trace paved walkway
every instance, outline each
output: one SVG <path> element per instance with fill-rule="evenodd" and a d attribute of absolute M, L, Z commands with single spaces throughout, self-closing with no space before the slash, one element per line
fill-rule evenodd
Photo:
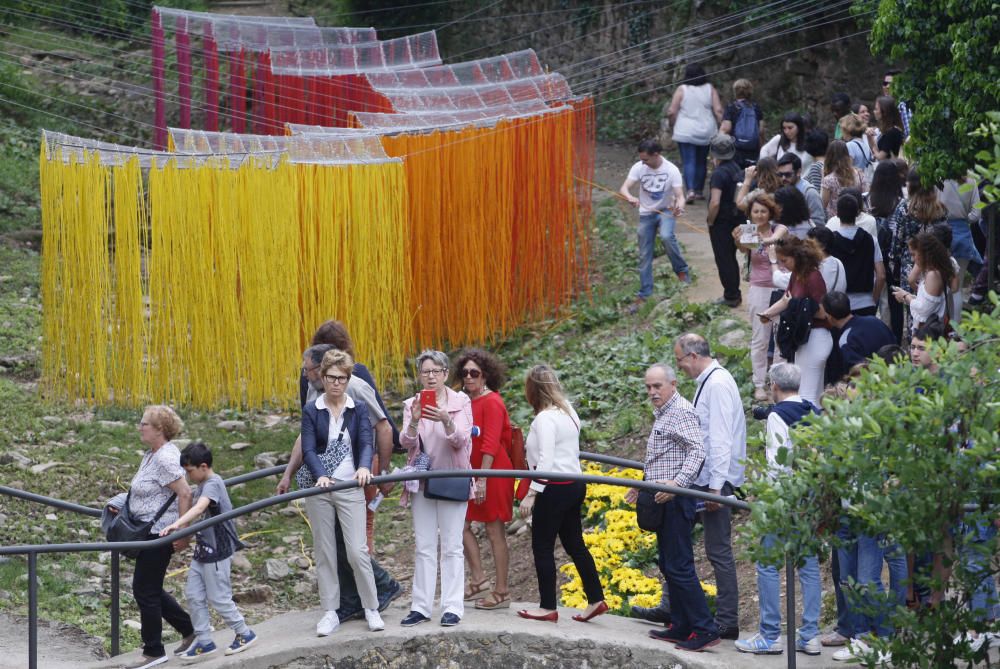
<path fill-rule="evenodd" d="M 387 658 L 394 646 L 402 646 L 403 652 L 414 652 L 420 648 L 418 641 L 426 641 L 429 647 L 440 635 L 458 635 L 475 647 L 505 635 L 504 644 L 513 652 L 523 647 L 525 658 L 531 657 L 532 650 L 548 643 L 569 643 L 592 648 L 595 658 L 601 658 L 603 649 L 618 649 L 631 654 L 630 666 L 696 669 L 721 669 L 744 667 L 783 669 L 788 663 L 785 656 L 756 657 L 738 653 L 728 640 L 704 653 L 689 653 L 675 650 L 670 644 L 650 639 L 645 634 L 655 626 L 618 616 L 604 615 L 585 625 L 574 621 L 569 617 L 578 611 L 560 608 L 560 621 L 556 624 L 524 620 L 515 615 L 517 609 L 534 605 L 514 604 L 507 610 L 486 612 L 468 608 L 460 626 L 445 630 L 433 620 L 413 628 L 401 628 L 399 622 L 409 609 L 407 603 L 399 603 L 382 613 L 387 626 L 384 632 L 370 633 L 363 621 L 348 621 L 330 637 L 320 638 L 313 633 L 320 611 L 285 613 L 253 627 L 260 639 L 255 646 L 238 655 L 227 657 L 221 651 L 234 637 L 228 628 L 217 632 L 213 636 L 220 652 L 191 666 L 210 668 L 235 667 L 250 669 L 292 666 L 299 668 L 333 666 L 348 657 L 358 658 L 362 653 L 370 653 L 373 647 L 383 649 Z M 845 667 L 831 660 L 832 651 L 818 657 L 797 656 L 797 666 L 806 669 Z M 138 657 L 138 650 L 111 661 L 76 665 L 90 669 L 113 669 Z M 454 657 L 451 662 L 463 667 L 462 657 Z M 181 666 L 181 662 L 172 659 L 167 665 Z"/>

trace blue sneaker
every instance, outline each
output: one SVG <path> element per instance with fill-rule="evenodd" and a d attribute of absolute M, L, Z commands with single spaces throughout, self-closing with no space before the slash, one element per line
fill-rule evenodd
<path fill-rule="evenodd" d="M 231 655 L 242 652 L 257 640 L 257 636 L 251 629 L 245 634 L 237 634 L 234 639 L 234 640 L 225 651 L 225 655 Z"/>
<path fill-rule="evenodd" d="M 735 641 L 735 646 L 738 651 L 758 655 L 778 655 L 783 653 L 783 644 L 781 639 L 769 640 L 765 638 L 759 632 L 748 639 Z"/>
<path fill-rule="evenodd" d="M 198 641 L 189 648 L 185 653 L 180 656 L 181 660 L 185 662 L 190 662 L 197 661 L 217 651 L 216 645 L 211 641 L 204 643 Z"/>

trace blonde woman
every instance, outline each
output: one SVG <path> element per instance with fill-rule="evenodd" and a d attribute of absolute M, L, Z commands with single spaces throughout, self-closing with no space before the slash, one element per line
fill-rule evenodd
<path fill-rule="evenodd" d="M 576 567 L 589 603 L 583 614 L 573 616 L 574 620 L 585 622 L 608 611 L 595 563 L 583 539 L 582 507 L 586 492 L 586 484 L 577 481 L 535 478 L 520 506 L 521 517 L 532 517 L 532 549 L 539 586 L 540 604 L 538 608 L 518 610 L 518 616 L 527 619 L 554 622 L 558 621 L 556 574 L 554 549 L 557 536 Z M 566 397 L 554 370 L 546 365 L 537 365 L 528 372 L 525 383 L 525 395 L 535 414 L 526 443 L 526 455 L 531 468 L 547 472 L 582 473 L 579 461 L 580 420 Z"/>

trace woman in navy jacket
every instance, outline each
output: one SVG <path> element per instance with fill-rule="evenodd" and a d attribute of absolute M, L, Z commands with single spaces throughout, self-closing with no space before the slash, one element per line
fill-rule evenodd
<path fill-rule="evenodd" d="M 322 359 L 320 370 L 325 393 L 303 407 L 301 438 L 304 467 L 296 474 L 300 487 L 330 487 L 336 482 L 354 478 L 358 486 L 307 497 L 305 503 L 312 530 L 321 604 L 326 612 L 317 625 L 317 635 L 327 636 L 340 625 L 336 611 L 340 606 L 340 586 L 337 571 L 336 522 L 340 523 L 349 562 L 353 571 L 370 631 L 385 629 L 378 611 L 378 600 L 366 538 L 366 508 L 363 486 L 371 480 L 371 465 L 373 457 L 373 433 L 366 407 L 357 407 L 345 390 L 355 365 L 351 356 L 341 350 L 330 350 Z"/>

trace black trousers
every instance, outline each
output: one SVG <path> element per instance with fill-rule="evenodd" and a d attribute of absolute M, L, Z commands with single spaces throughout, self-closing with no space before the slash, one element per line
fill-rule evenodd
<path fill-rule="evenodd" d="M 193 634 L 194 630 L 190 616 L 169 593 L 163 589 L 164 578 L 174 549 L 169 543 L 164 546 L 141 551 L 136 559 L 134 574 L 132 583 L 133 595 L 140 611 L 141 633 L 144 654 L 151 657 L 159 657 L 166 654 L 162 641 L 162 621 L 166 620 L 183 638 Z M 159 537 L 156 535 L 150 535 L 151 540 Z"/>
<path fill-rule="evenodd" d="M 583 540 L 582 507 L 586 492 L 586 484 L 581 481 L 565 484 L 547 484 L 543 492 L 538 495 L 532 512 L 532 548 L 539 587 L 541 609 L 557 609 L 557 574 L 554 556 L 555 541 L 558 536 L 566 553 L 570 556 L 580 575 L 589 604 L 603 601 L 604 595 L 594 561 Z"/>
<path fill-rule="evenodd" d="M 723 287 L 723 297 L 728 300 L 741 300 L 740 277 L 740 271 L 736 255 L 737 249 L 731 234 L 737 224 L 718 221 L 709 227 L 709 234 L 720 281 Z"/>
<path fill-rule="evenodd" d="M 347 552 L 340 523 L 336 523 L 335 534 L 337 550 L 337 568 L 341 591 L 341 607 L 337 612 L 345 615 L 362 610 L 362 603 L 358 592 L 354 573 L 347 558 Z M 397 582 L 373 558 L 370 558 L 374 576 L 377 593 L 380 605 L 399 587 Z"/>

